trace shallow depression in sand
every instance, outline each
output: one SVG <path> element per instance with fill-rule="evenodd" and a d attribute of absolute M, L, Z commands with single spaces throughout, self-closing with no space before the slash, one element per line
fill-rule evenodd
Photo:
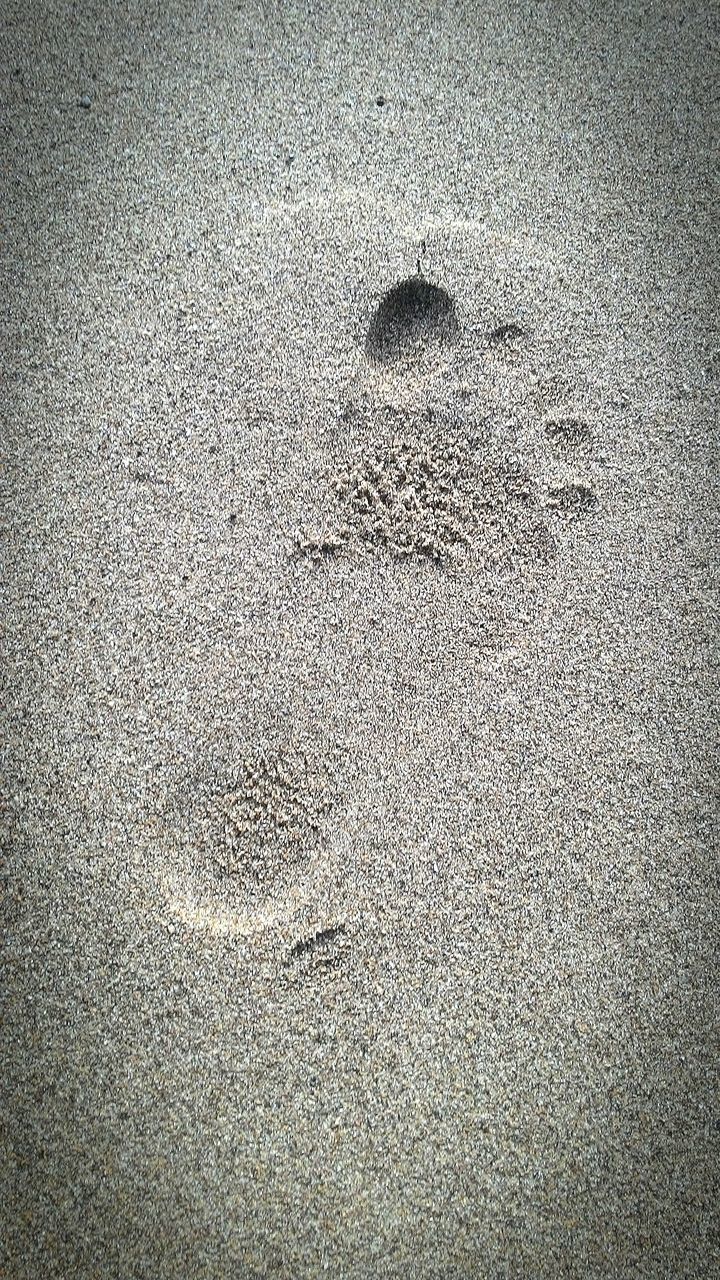
<path fill-rule="evenodd" d="M 200 755 L 198 771 L 180 783 L 164 814 L 162 847 L 157 863 L 157 877 L 170 914 L 189 928 L 218 935 L 255 935 L 297 913 L 312 895 L 327 862 L 327 819 L 333 807 L 331 776 L 326 763 L 292 743 L 271 747 L 246 744 L 235 764 L 218 765 Z"/>
<path fill-rule="evenodd" d="M 370 324 L 366 344 L 367 353 L 371 358 L 380 362 L 389 362 L 412 349 L 430 342 L 449 342 L 455 337 L 458 325 L 454 301 L 446 290 L 417 275 L 401 281 L 386 292 L 377 307 Z"/>

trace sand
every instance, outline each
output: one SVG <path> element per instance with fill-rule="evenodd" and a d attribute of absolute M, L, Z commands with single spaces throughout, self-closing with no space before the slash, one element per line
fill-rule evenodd
<path fill-rule="evenodd" d="M 0 1274 L 10 1280 L 231 1277 L 720 1277 L 717 793 L 718 596 L 717 7 L 703 4 L 592 4 L 314 5 L 22 5 L 3 6 L 2 485 L 2 999 Z M 388 340 L 382 299 L 408 279 L 397 322 Z"/>

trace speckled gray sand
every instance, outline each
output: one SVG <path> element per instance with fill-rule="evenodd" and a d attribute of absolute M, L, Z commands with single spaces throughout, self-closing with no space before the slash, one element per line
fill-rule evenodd
<path fill-rule="evenodd" d="M 467 5 L 430 18 L 423 5 L 369 20 L 341 6 L 268 12 L 225 5 L 56 8 L 53 16 L 4 5 L 3 483 L 3 971 L 1 1273 L 5 1277 L 696 1277 L 718 1276 L 717 780 L 717 254 L 710 214 L 717 197 L 717 13 L 706 6 Z M 396 436 L 443 477 L 442 446 L 452 440 L 464 476 L 513 458 L 530 495 L 521 502 L 498 487 L 486 524 L 453 507 L 467 540 L 444 563 L 393 554 L 393 538 L 422 536 L 429 503 L 394 510 L 385 542 L 371 544 L 358 486 L 387 463 Z M 424 350 L 404 368 L 369 365 L 363 339 L 381 293 L 413 270 L 424 240 L 423 271 L 454 295 L 460 329 L 454 347 Z M 261 894 L 214 862 L 218 796 L 248 817 L 271 880 Z M 285 847 L 265 833 L 281 795 L 299 829 L 299 854 L 283 880 L 273 860 Z M 328 536 L 337 492 L 350 526 L 341 549 L 315 555 L 297 543 Z M 597 497 L 592 511 L 553 509 L 551 491 L 577 482 Z M 488 348 L 482 334 L 511 322 L 525 335 Z M 286 789 L 268 779 L 276 757 L 293 773 Z M 565 441 L 551 425 L 571 417 L 584 428 Z"/>

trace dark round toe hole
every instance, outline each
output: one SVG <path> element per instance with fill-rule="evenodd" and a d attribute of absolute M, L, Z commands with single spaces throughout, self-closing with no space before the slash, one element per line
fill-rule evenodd
<path fill-rule="evenodd" d="M 450 340 L 458 328 L 454 301 L 446 290 L 427 281 L 418 275 L 406 279 L 389 290 L 381 300 L 371 321 L 367 338 L 367 352 L 372 358 L 382 361 L 392 360 L 411 348 L 433 340 Z"/>

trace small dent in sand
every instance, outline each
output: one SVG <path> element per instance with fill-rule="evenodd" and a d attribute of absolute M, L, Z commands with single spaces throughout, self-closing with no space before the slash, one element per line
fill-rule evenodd
<path fill-rule="evenodd" d="M 381 300 L 370 323 L 366 345 L 367 355 L 381 363 L 390 362 L 429 341 L 446 342 L 454 338 L 458 326 L 454 301 L 446 289 L 428 282 L 421 274 L 403 280 L 388 291 Z"/>
<path fill-rule="evenodd" d="M 502 324 L 487 334 L 487 341 L 492 346 L 503 346 L 519 339 L 525 336 L 525 330 L 519 325 L 513 322 Z"/>
<path fill-rule="evenodd" d="M 587 442 L 590 437 L 590 429 L 587 423 L 578 417 L 570 416 L 560 416 L 549 420 L 545 423 L 544 432 L 547 438 L 553 443 L 575 446 Z"/>
<path fill-rule="evenodd" d="M 286 967 L 298 966 L 305 970 L 327 969 L 339 967 L 346 955 L 349 947 L 346 927 L 344 922 L 324 928 L 320 928 L 296 942 L 290 949 L 284 962 Z"/>
<path fill-rule="evenodd" d="M 597 505 L 598 500 L 596 495 L 590 487 L 581 483 L 574 482 L 549 489 L 547 499 L 547 507 L 551 510 L 570 515 L 584 515 L 592 511 Z"/>

